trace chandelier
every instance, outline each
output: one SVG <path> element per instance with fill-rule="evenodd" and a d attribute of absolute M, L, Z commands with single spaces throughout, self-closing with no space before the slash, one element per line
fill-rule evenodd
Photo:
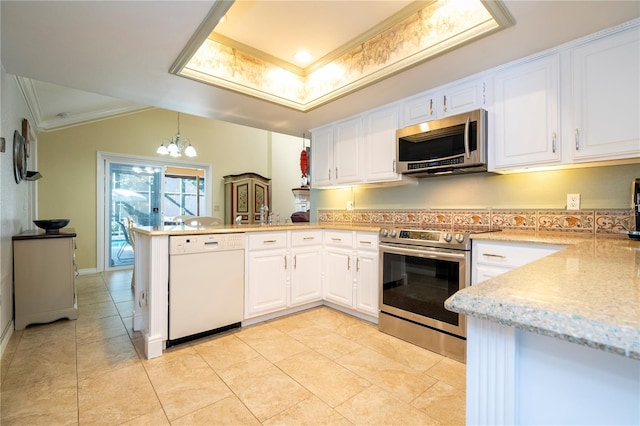
<path fill-rule="evenodd" d="M 169 155 L 172 157 L 181 157 L 183 152 L 188 157 L 196 157 L 197 155 L 195 148 L 191 144 L 188 138 L 182 138 L 180 131 L 180 115 L 178 112 L 178 131 L 172 139 L 165 138 L 155 152 L 162 155 Z M 164 145 L 166 141 L 167 146 Z"/>

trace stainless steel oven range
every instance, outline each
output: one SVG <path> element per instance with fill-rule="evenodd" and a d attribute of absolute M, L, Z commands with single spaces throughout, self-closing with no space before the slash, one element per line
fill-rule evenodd
<path fill-rule="evenodd" d="M 434 230 L 383 228 L 380 232 L 380 290 L 379 330 L 430 350 L 462 362 L 466 360 L 466 325 L 465 316 L 445 309 L 444 301 L 460 289 L 470 285 L 471 249 L 470 232 L 459 231 L 453 232 Z"/>

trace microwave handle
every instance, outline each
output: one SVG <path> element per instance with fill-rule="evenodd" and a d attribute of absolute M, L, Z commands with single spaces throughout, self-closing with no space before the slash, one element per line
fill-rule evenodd
<path fill-rule="evenodd" d="M 467 116 L 465 125 L 464 134 L 464 143 L 466 158 L 468 159 L 470 158 L 469 141 L 469 136 L 470 118 L 471 117 Z"/>

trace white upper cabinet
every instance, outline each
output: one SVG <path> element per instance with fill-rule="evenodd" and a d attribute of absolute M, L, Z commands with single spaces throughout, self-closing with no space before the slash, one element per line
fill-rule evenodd
<path fill-rule="evenodd" d="M 494 75 L 494 103 L 491 118 L 494 124 L 493 141 L 493 166 L 490 159 L 489 168 L 493 170 L 534 165 L 541 165 L 559 162 L 561 158 L 559 146 L 560 125 L 559 92 L 559 54 L 552 54 L 547 56 L 503 69 Z"/>
<path fill-rule="evenodd" d="M 398 127 L 400 108 L 396 103 L 337 123 L 312 130 L 312 187 L 325 187 L 368 183 L 385 184 L 402 184 L 416 182 L 415 178 L 396 173 L 396 131 Z"/>
<path fill-rule="evenodd" d="M 336 124 L 334 136 L 334 154 L 335 184 L 343 184 L 358 183 L 363 180 L 362 167 L 362 148 L 361 144 L 362 136 L 362 121 L 360 117 L 356 117 Z"/>
<path fill-rule="evenodd" d="M 312 153 L 311 158 L 311 182 L 312 186 L 327 186 L 333 184 L 334 180 L 333 146 L 334 130 L 334 126 L 331 125 L 313 130 L 311 146 Z"/>
<path fill-rule="evenodd" d="M 490 154 L 489 171 L 497 171 L 542 166 L 569 165 L 616 160 L 639 159 L 640 155 L 640 36 L 638 20 L 554 50 L 545 55 L 521 60 L 493 72 L 494 103 L 490 116 Z"/>
<path fill-rule="evenodd" d="M 334 185 L 353 184 L 362 182 L 364 178 L 363 173 L 362 124 L 362 120 L 360 116 L 312 130 L 311 183 L 313 187 L 329 187 Z"/>
<path fill-rule="evenodd" d="M 566 134 L 571 143 L 571 159 L 576 162 L 636 157 L 640 157 L 640 39 L 638 25 L 627 30 L 589 42 L 570 51 L 571 63 L 570 81 L 571 93 L 569 97 L 571 114 L 571 122 Z"/>
<path fill-rule="evenodd" d="M 378 110 L 366 115 L 365 122 L 366 144 L 366 159 L 367 157 L 366 177 L 367 181 L 378 181 L 398 178 L 398 176 L 395 172 L 396 156 L 396 131 L 398 126 L 399 112 L 399 108 L 395 105 Z"/>
<path fill-rule="evenodd" d="M 466 80 L 447 85 L 433 91 L 425 92 L 413 97 L 406 99 L 402 104 L 402 116 L 401 127 L 404 127 L 420 123 L 485 107 L 487 104 L 487 90 L 486 83 L 484 78 L 477 77 L 470 80 Z"/>
<path fill-rule="evenodd" d="M 486 90 L 486 84 L 483 78 L 476 78 L 466 81 L 447 85 L 439 91 L 437 107 L 438 107 L 438 117 L 444 117 L 462 113 L 485 107 L 487 105 Z"/>
<path fill-rule="evenodd" d="M 432 120 L 437 118 L 437 106 L 436 91 L 431 92 L 426 92 L 410 98 L 404 101 L 402 105 L 402 118 L 401 127 L 404 127 Z"/>

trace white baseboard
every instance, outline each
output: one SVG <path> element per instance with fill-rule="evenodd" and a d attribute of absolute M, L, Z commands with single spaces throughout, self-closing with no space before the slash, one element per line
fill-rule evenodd
<path fill-rule="evenodd" d="M 0 339 L 0 357 L 1 359 L 4 354 L 4 352 L 13 334 L 14 330 L 14 320 L 10 321 L 2 332 Z"/>

